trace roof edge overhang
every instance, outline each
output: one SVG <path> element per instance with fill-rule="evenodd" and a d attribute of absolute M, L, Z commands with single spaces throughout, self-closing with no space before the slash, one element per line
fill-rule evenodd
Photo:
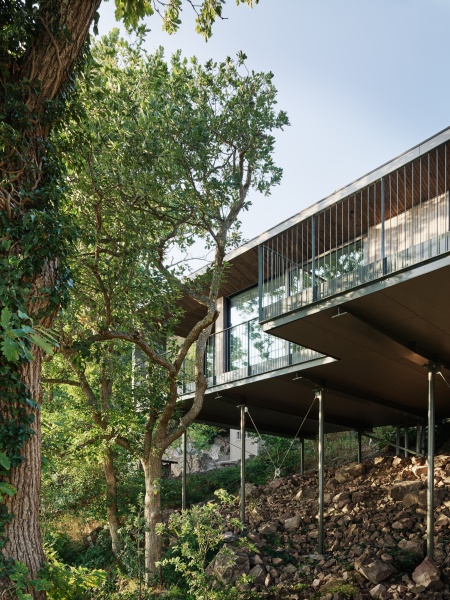
<path fill-rule="evenodd" d="M 299 212 L 245 243 L 228 253 L 225 257 L 225 261 L 230 262 L 235 258 L 256 247 L 311 216 L 334 204 L 340 200 L 356 192 L 391 172 L 411 162 L 422 155 L 450 140 L 450 127 L 445 129 L 373 170 Z M 193 276 L 200 274 L 206 270 L 207 265 L 192 273 Z"/>

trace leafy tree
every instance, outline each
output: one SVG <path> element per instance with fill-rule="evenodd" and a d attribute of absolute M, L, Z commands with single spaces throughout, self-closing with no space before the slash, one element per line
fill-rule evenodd
<path fill-rule="evenodd" d="M 165 450 L 181 435 L 200 412 L 207 383 L 203 368 L 208 338 L 218 314 L 217 299 L 226 269 L 224 258 L 229 247 L 238 241 L 238 214 L 248 206 L 250 189 L 268 194 L 281 177 L 281 171 L 273 162 L 274 139 L 271 132 L 288 124 L 286 113 L 275 111 L 276 95 L 271 74 L 247 72 L 243 55 L 235 62 L 229 59 L 219 64 L 209 61 L 205 66 L 176 54 L 167 66 L 161 51 L 149 56 L 119 40 L 116 32 L 92 50 L 94 58 L 80 83 L 80 117 L 68 125 L 60 139 L 70 161 L 71 215 L 80 226 L 80 240 L 73 266 L 76 282 L 76 300 L 66 315 L 67 323 L 62 338 L 62 352 L 80 383 L 95 425 L 114 442 L 124 447 L 142 463 L 146 489 L 144 513 L 147 525 L 145 544 L 147 576 L 154 572 L 160 553 L 160 538 L 155 529 L 160 519 L 161 458 Z M 111 343 L 119 340 L 137 347 L 141 357 L 141 378 L 126 404 L 117 410 L 94 390 L 89 379 L 89 345 L 101 342 Z M 215 255 L 211 265 L 200 275 L 186 279 L 186 266 L 172 264 L 172 248 L 188 249 L 194 236 L 200 236 Z M 183 362 L 192 347 L 195 355 L 195 396 L 191 407 L 183 414 L 176 408 Z M 185 337 L 178 343 L 175 337 L 181 316 L 179 301 L 183 297 L 199 314 L 185 326 Z M 79 160 L 73 161 L 73 148 L 77 148 Z M 110 390 L 114 385 L 114 378 L 109 379 Z"/>
<path fill-rule="evenodd" d="M 44 424 L 47 428 L 47 438 L 44 442 L 44 451 L 50 453 L 52 463 L 56 464 L 56 482 L 52 481 L 54 505 L 59 479 L 65 490 L 60 501 L 67 512 L 72 507 L 74 511 L 84 498 L 91 504 L 84 488 L 88 487 L 95 495 L 105 488 L 105 497 L 100 500 L 102 508 L 106 508 L 114 556 L 120 556 L 121 546 L 118 531 L 120 527 L 118 507 L 117 445 L 124 445 L 121 439 L 111 440 L 110 421 L 114 420 L 117 432 L 122 422 L 123 431 L 128 431 L 125 415 L 134 409 L 126 404 L 131 400 L 131 352 L 119 342 L 111 342 L 100 349 L 93 347 L 84 350 L 84 354 L 89 353 L 83 378 L 74 379 L 61 355 L 56 357 L 45 371 L 59 373 L 57 378 L 45 377 L 42 381 L 56 387 L 57 392 L 44 412 Z M 76 474 L 81 461 L 92 466 L 88 474 Z M 130 455 L 126 452 L 126 469 L 134 470 L 130 464 Z M 88 476 L 97 481 L 79 483 L 81 478 Z M 98 479 L 103 474 L 105 485 L 99 484 Z M 68 482 L 64 476 L 69 466 Z M 95 517 L 102 518 L 104 513 L 97 513 Z M 69 484 L 73 479 L 75 490 Z M 68 454 L 73 458 L 68 461 Z M 78 365 L 82 359 L 78 357 Z"/>
<path fill-rule="evenodd" d="M 0 98 L 0 314 L 6 306 L 15 315 L 20 311 L 30 316 L 35 326 L 50 327 L 67 295 L 68 276 L 66 259 L 73 232 L 61 217 L 60 206 L 64 191 L 61 167 L 49 139 L 50 132 L 65 117 L 66 101 L 73 88 L 74 75 L 86 51 L 85 42 L 101 0 L 0 0 L 0 80 L 2 91 Z M 3 556 L 7 559 L 23 561 L 33 578 L 43 564 L 44 554 L 40 539 L 38 509 L 40 472 L 40 421 L 38 405 L 42 399 L 40 378 L 43 349 L 27 341 L 33 360 L 25 353 L 12 359 L 0 354 L 2 389 L 0 450 L 8 454 L 10 469 L 2 471 L 0 475 L 16 489 L 17 493 L 4 499 L 0 515 Z M 163 5 L 155 0 L 116 0 L 117 15 L 129 27 L 135 27 L 140 19 L 164 5 L 163 18 L 166 31 L 175 31 L 180 23 L 181 0 L 170 0 Z M 223 0 L 204 0 L 197 10 L 197 30 L 209 37 L 214 19 L 221 16 Z M 44 591 L 35 593 L 36 598 L 46 596 Z"/>

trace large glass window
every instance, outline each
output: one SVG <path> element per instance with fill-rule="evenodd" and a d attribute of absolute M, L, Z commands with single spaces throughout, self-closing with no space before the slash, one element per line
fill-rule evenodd
<path fill-rule="evenodd" d="M 229 298 L 229 326 L 231 327 L 239 325 L 252 319 L 258 318 L 259 306 L 259 298 L 258 287 L 253 287 Z"/>
<path fill-rule="evenodd" d="M 263 332 L 259 324 L 258 316 L 259 310 L 259 297 L 258 288 L 254 287 L 228 298 L 229 319 L 228 342 L 229 370 L 234 370 L 251 367 L 270 360 L 281 359 L 287 355 L 289 351 L 287 342 Z"/>

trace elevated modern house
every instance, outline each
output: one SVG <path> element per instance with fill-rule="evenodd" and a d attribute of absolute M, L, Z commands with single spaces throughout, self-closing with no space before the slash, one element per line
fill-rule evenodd
<path fill-rule="evenodd" d="M 210 339 L 206 372 L 210 382 L 200 420 L 235 427 L 239 418 L 236 405 L 246 404 L 259 431 L 293 435 L 303 421 L 300 437 L 311 437 L 345 429 L 368 431 L 379 425 L 429 425 L 429 456 L 432 470 L 434 417 L 450 417 L 450 281 L 450 129 L 447 129 L 235 250 L 227 258 L 231 266 L 229 276 L 222 289 L 221 316 Z M 192 389 L 187 377 L 183 385 L 184 399 L 188 402 Z M 186 322 L 197 317 L 196 306 L 187 309 Z M 428 505 L 432 514 L 432 495 Z"/>

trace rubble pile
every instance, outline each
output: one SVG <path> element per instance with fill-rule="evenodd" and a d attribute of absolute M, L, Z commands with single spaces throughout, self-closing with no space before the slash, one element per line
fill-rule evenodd
<path fill-rule="evenodd" d="M 426 461 L 421 458 L 377 457 L 371 461 L 326 470 L 324 490 L 325 517 L 324 522 L 325 539 L 323 556 L 317 554 L 318 530 L 317 518 L 318 502 L 317 472 L 275 479 L 267 486 L 247 485 L 247 534 L 250 548 L 237 547 L 234 532 L 224 531 L 225 539 L 229 540 L 209 568 L 223 581 L 234 583 L 244 573 L 252 578 L 247 587 L 263 598 L 322 598 L 326 600 L 349 598 L 409 599 L 416 598 L 450 599 L 450 456 L 440 455 L 435 458 L 435 562 L 426 559 Z"/>

